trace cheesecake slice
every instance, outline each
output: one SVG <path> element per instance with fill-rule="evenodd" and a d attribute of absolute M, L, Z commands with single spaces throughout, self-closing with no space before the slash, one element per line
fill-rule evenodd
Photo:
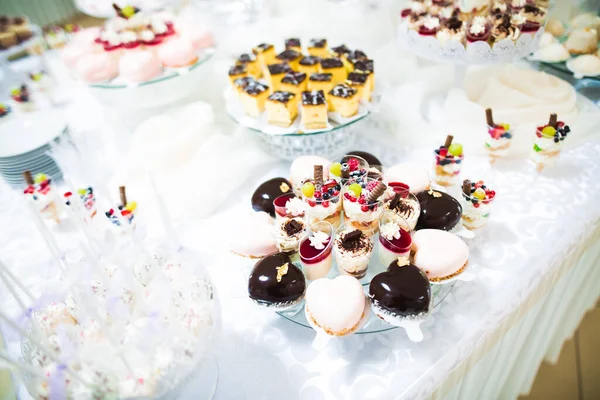
<path fill-rule="evenodd" d="M 333 77 L 331 73 L 314 73 L 310 75 L 308 83 L 308 91 L 322 90 L 324 93 L 328 93 L 334 86 L 333 81 Z"/>
<path fill-rule="evenodd" d="M 289 72 L 282 78 L 281 82 L 280 87 L 282 91 L 290 92 L 295 94 L 299 99 L 301 93 L 307 90 L 307 82 L 308 84 L 307 74 L 300 72 Z"/>
<path fill-rule="evenodd" d="M 296 70 L 298 66 L 299 62 L 302 57 L 302 56 L 299 52 L 289 49 L 291 50 L 286 50 L 280 53 L 276 56 L 276 62 L 286 62 L 290 65 L 292 69 Z"/>
<path fill-rule="evenodd" d="M 301 122 L 305 129 L 325 129 L 327 126 L 327 106 L 325 96 L 322 90 L 316 91 L 306 91 L 302 92 L 301 109 Z"/>
<path fill-rule="evenodd" d="M 266 109 L 268 121 L 269 124 L 279 126 L 285 128 L 289 127 L 292 124 L 298 113 L 298 108 L 297 97 L 294 93 L 282 91 L 276 91 L 268 97 L 266 104 Z"/>
<path fill-rule="evenodd" d="M 307 49 L 309 54 L 316 57 L 325 58 L 329 56 L 329 52 L 326 39 L 321 38 L 319 39 L 311 39 Z"/>
<path fill-rule="evenodd" d="M 247 84 L 242 90 L 240 97 L 244 111 L 248 115 L 255 118 L 259 117 L 265 108 L 265 103 L 269 95 L 269 87 L 257 81 L 254 81 Z"/>
<path fill-rule="evenodd" d="M 293 50 L 299 53 L 302 53 L 301 42 L 299 38 L 289 38 L 285 40 L 285 46 L 286 50 Z"/>
<path fill-rule="evenodd" d="M 262 76 L 262 69 L 258 60 L 254 54 L 244 53 L 239 56 L 236 60 L 236 65 L 245 65 L 247 69 L 248 74 L 258 79 Z"/>
<path fill-rule="evenodd" d="M 266 78 L 267 78 L 271 87 L 271 93 L 273 93 L 280 90 L 281 81 L 284 76 L 289 72 L 293 72 L 293 70 L 289 64 L 285 62 L 281 62 L 283 63 L 270 64 L 265 71 L 267 72 Z"/>
<path fill-rule="evenodd" d="M 236 95 L 241 98 L 241 94 L 246 86 L 255 82 L 254 78 L 250 76 L 246 76 L 246 77 L 239 78 L 237 79 L 233 82 L 233 86 L 235 90 Z"/>
<path fill-rule="evenodd" d="M 300 59 L 298 66 L 298 71 L 306 73 L 309 76 L 314 73 L 319 72 L 320 64 L 320 58 L 313 56 L 308 55 L 310 56 L 305 56 Z"/>
<path fill-rule="evenodd" d="M 359 98 L 357 90 L 345 84 L 341 84 L 336 86 L 328 93 L 329 95 L 327 100 L 330 102 L 330 107 L 331 111 L 339 113 L 342 117 L 347 118 L 351 117 L 357 114 L 359 106 Z"/>
<path fill-rule="evenodd" d="M 332 74 L 333 84 L 339 84 L 345 82 L 347 76 L 347 72 L 341 59 L 337 58 L 326 58 L 321 60 L 320 67 L 322 73 L 328 73 Z"/>
<path fill-rule="evenodd" d="M 275 57 L 276 55 L 274 47 L 272 44 L 261 43 L 252 49 L 253 53 L 257 58 L 262 70 L 267 67 L 266 66 L 275 62 Z"/>
<path fill-rule="evenodd" d="M 244 77 L 248 75 L 247 67 L 243 64 L 239 64 L 231 67 L 228 72 L 229 78 L 232 85 L 237 79 Z"/>
<path fill-rule="evenodd" d="M 365 59 L 361 60 L 357 60 L 353 62 L 354 71 L 359 72 L 368 73 L 369 75 L 368 79 L 369 85 L 371 92 L 374 91 L 374 64 L 373 60 L 369 59 Z"/>
<path fill-rule="evenodd" d="M 368 79 L 369 73 L 356 71 L 354 72 L 349 72 L 346 82 L 347 85 L 357 90 L 359 98 L 367 102 L 371 101 L 371 92 Z"/>

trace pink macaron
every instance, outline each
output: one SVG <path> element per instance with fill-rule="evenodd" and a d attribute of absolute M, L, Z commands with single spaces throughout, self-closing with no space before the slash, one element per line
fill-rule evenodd
<path fill-rule="evenodd" d="M 75 70 L 78 76 L 83 80 L 89 83 L 94 83 L 107 81 L 117 76 L 118 72 L 117 61 L 109 55 L 105 53 L 98 53 L 94 54 L 89 54 L 81 58 L 77 63 L 75 67 Z"/>
<path fill-rule="evenodd" d="M 127 80 L 135 82 L 143 82 L 151 79 L 159 75 L 162 71 L 162 65 L 156 56 L 149 51 L 143 50 L 138 50 L 140 51 L 127 52 L 119 59 L 119 73 L 121 77 Z"/>
<path fill-rule="evenodd" d="M 165 67 L 172 68 L 176 68 L 189 66 L 195 63 L 199 59 L 190 41 L 180 38 L 175 38 L 177 39 L 170 40 L 162 44 L 158 51 L 158 55 L 161 62 Z"/>

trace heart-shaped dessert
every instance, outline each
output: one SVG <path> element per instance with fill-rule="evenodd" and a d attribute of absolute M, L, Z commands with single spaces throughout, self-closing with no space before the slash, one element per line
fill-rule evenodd
<path fill-rule="evenodd" d="M 469 256 L 469 249 L 464 241 L 454 234 L 440 230 L 432 229 L 426 229 L 415 232 L 412 238 L 412 243 L 413 263 L 423 271 L 431 282 L 442 281 L 453 277 L 463 272 L 467 265 Z"/>
<path fill-rule="evenodd" d="M 248 283 L 248 289 L 249 297 L 259 305 L 269 307 L 276 309 L 285 309 L 295 305 L 301 301 L 306 290 L 306 285 L 305 278 L 301 270 L 293 264 L 288 255 L 284 253 L 274 253 L 263 258 L 257 262 L 252 271 Z"/>
<path fill-rule="evenodd" d="M 419 268 L 409 263 L 408 258 L 392 261 L 386 271 L 375 276 L 372 280 L 369 287 L 369 294 L 373 311 L 381 318 L 393 325 L 400 325 L 403 319 L 424 316 L 429 312 L 431 301 L 431 290 L 429 280 Z"/>
<path fill-rule="evenodd" d="M 306 307 L 305 312 L 310 324 L 316 329 L 324 331 L 327 335 L 342 336 L 354 333 L 360 326 L 361 321 L 364 317 L 366 301 L 362 286 L 356 278 L 342 275 L 333 279 L 323 278 L 315 280 L 308 288 L 306 295 Z"/>
<path fill-rule="evenodd" d="M 275 208 L 273 202 L 275 199 L 283 194 L 292 192 L 291 184 L 287 179 L 280 177 L 269 180 L 263 183 L 256 189 L 251 198 L 252 208 L 256 211 L 262 211 L 267 213 L 274 217 L 275 217 Z"/>
<path fill-rule="evenodd" d="M 462 213 L 462 208 L 459 202 L 453 197 L 447 193 L 431 190 L 427 190 L 418 193 L 416 196 L 419 201 L 421 210 L 416 229 L 437 229 L 449 231 L 453 228 L 460 222 Z"/>

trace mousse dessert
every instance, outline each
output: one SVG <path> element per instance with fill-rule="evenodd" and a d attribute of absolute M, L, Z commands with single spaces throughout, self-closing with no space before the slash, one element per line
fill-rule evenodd
<path fill-rule="evenodd" d="M 425 274 L 416 266 L 410 263 L 406 256 L 391 262 L 386 272 L 380 273 L 374 277 L 369 286 L 369 297 L 373 312 L 380 318 L 397 327 L 407 320 L 421 320 L 425 318 L 432 308 L 432 298 L 430 282 Z"/>
<path fill-rule="evenodd" d="M 275 212 L 275 218 L 277 219 L 286 217 L 290 218 L 297 217 L 303 217 L 305 214 L 305 207 L 304 202 L 293 193 L 289 192 L 278 197 L 273 201 L 273 204 Z"/>
<path fill-rule="evenodd" d="M 555 163 L 563 147 L 564 140 L 570 132 L 570 127 L 563 122 L 557 120 L 557 114 L 551 114 L 548 124 L 536 128 L 536 136 L 534 140 L 533 150 L 531 154 L 531 158 L 540 173 L 544 168 Z"/>
<path fill-rule="evenodd" d="M 333 243 L 333 227 L 328 222 L 322 221 L 314 224 L 310 227 L 310 231 L 300 243 L 299 254 L 302 266 L 307 279 L 312 280 L 326 277 L 331 269 L 333 257 L 332 253 Z"/>
<path fill-rule="evenodd" d="M 341 186 L 336 180 L 332 179 L 325 181 L 323 179 L 323 165 L 314 165 L 314 179 L 303 184 L 301 189 L 306 207 L 306 216 L 310 225 L 320 221 L 324 221 L 328 222 L 335 228 L 339 227 L 341 220 L 342 201 L 341 198 Z"/>
<path fill-rule="evenodd" d="M 91 187 L 78 189 L 77 194 L 86 213 L 86 218 L 90 219 L 94 217 L 97 212 L 95 195 L 92 186 Z M 65 203 L 67 206 L 71 206 L 72 203 L 73 193 L 69 191 L 64 193 Z"/>
<path fill-rule="evenodd" d="M 446 193 L 433 190 L 419 192 L 416 196 L 420 204 L 421 212 L 417 224 L 417 229 L 436 229 L 449 231 L 456 227 L 461 220 L 462 208 L 458 200 Z"/>
<path fill-rule="evenodd" d="M 439 282 L 447 280 L 456 276 L 463 272 L 467 266 L 469 255 L 469 249 L 463 240 L 456 235 L 445 231 L 434 229 L 423 229 L 415 233 L 412 238 L 413 242 L 411 252 L 413 255 L 413 263 L 426 274 L 430 282 Z"/>
<path fill-rule="evenodd" d="M 294 262 L 297 258 L 298 250 L 300 241 L 305 234 L 307 228 L 305 223 L 302 218 L 297 217 L 293 218 L 284 217 L 278 220 L 274 228 L 273 234 L 278 250 L 287 254 Z"/>
<path fill-rule="evenodd" d="M 410 232 L 415 229 L 420 213 L 420 204 L 416 196 L 411 193 L 409 186 L 399 182 L 389 182 L 389 187 L 392 191 L 393 195 L 389 199 L 384 202 L 384 209 L 389 210 L 390 212 L 390 217 L 406 231 Z"/>
<path fill-rule="evenodd" d="M 493 201 L 496 195 L 495 191 L 485 185 L 483 181 L 473 182 L 464 179 L 463 183 L 461 196 L 462 214 L 462 225 L 468 229 L 474 229 L 482 227 L 487 224 L 489 217 Z"/>
<path fill-rule="evenodd" d="M 435 164 L 435 168 L 434 181 L 438 184 L 445 187 L 452 186 L 458 183 L 461 169 L 461 164 L 464 158 L 463 149 L 462 145 L 457 143 L 453 143 L 453 136 L 448 134 L 444 145 L 435 150 L 434 154 Z"/>
<path fill-rule="evenodd" d="M 486 42 L 490 37 L 492 29 L 491 25 L 487 18 L 482 16 L 476 16 L 468 25 L 466 35 L 467 41 L 471 43 L 481 41 Z"/>
<path fill-rule="evenodd" d="M 126 194 L 126 189 L 123 185 L 119 187 L 120 195 L 120 202 L 117 206 L 117 212 L 112 208 L 105 212 L 105 215 L 114 227 L 120 228 L 123 226 L 121 221 L 124 221 L 133 228 L 135 227 L 134 214 L 137 209 L 137 203 L 134 201 L 128 201 Z"/>
<path fill-rule="evenodd" d="M 387 187 L 384 183 L 374 180 L 370 178 L 366 178 L 360 183 L 348 181 L 349 185 L 345 188 L 343 205 L 346 224 L 364 232 L 365 235 L 370 236 L 377 233 L 379 225 L 378 221 L 379 217 L 383 211 L 383 205 L 384 197 Z"/>
<path fill-rule="evenodd" d="M 249 296 L 257 305 L 269 308 L 276 311 L 281 311 L 293 307 L 303 300 L 306 289 L 306 283 L 305 278 L 300 268 L 293 264 L 288 255 L 284 253 L 275 253 L 264 257 L 258 261 L 252 270 L 248 280 L 248 290 Z"/>
<path fill-rule="evenodd" d="M 291 183 L 285 178 L 278 177 L 269 180 L 263 183 L 256 189 L 251 198 L 252 208 L 256 211 L 260 212 L 262 211 L 267 213 L 273 217 L 275 217 L 275 211 L 274 200 L 284 194 L 291 193 Z"/>
<path fill-rule="evenodd" d="M 26 112 L 35 110 L 37 108 L 35 103 L 32 98 L 29 90 L 26 85 L 21 85 L 20 87 L 11 89 L 10 95 L 16 107 L 19 111 Z"/>
<path fill-rule="evenodd" d="M 373 250 L 373 245 L 370 239 L 360 230 L 342 225 L 337 231 L 334 243 L 334 252 L 338 268 L 340 273 L 353 276 L 357 279 L 363 278 L 366 274 Z"/>
<path fill-rule="evenodd" d="M 2 103 L 0 103 L 0 118 L 3 118 L 7 116 L 11 113 L 11 108 L 9 105 Z"/>
<path fill-rule="evenodd" d="M 401 225 L 396 222 L 396 219 L 392 212 L 386 211 L 381 216 L 379 222 L 379 246 L 378 244 L 379 259 L 383 265 L 388 265 L 392 262 L 400 257 L 409 257 L 412 241 L 412 240 L 409 232 L 402 228 Z"/>
<path fill-rule="evenodd" d="M 487 131 L 488 135 L 484 145 L 490 158 L 490 162 L 493 163 L 498 159 L 507 155 L 512 139 L 512 135 L 510 125 L 505 123 L 495 123 L 493 117 L 492 108 L 486 109 Z"/>
<path fill-rule="evenodd" d="M 52 220 L 57 223 L 60 223 L 58 204 L 58 196 L 52 184 L 52 179 L 44 174 L 37 174 L 33 177 L 30 171 L 24 171 L 23 176 L 27 185 L 23 192 L 27 201 L 31 203 L 44 219 Z"/>

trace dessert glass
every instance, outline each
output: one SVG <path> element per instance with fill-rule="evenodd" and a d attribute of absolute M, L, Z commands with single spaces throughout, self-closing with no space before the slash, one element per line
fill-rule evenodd
<path fill-rule="evenodd" d="M 329 274 L 332 264 L 333 256 L 332 252 L 334 239 L 334 228 L 329 222 L 321 221 L 310 226 L 304 238 L 300 241 L 299 250 L 300 261 L 307 279 L 313 280 L 325 277 Z M 315 248 L 310 238 L 320 232 L 326 234 L 329 238 L 326 243 L 321 242 L 324 248 L 320 249 Z"/>
<path fill-rule="evenodd" d="M 273 230 L 273 237 L 275 240 L 278 250 L 288 255 L 293 262 L 298 261 L 298 251 L 300 242 L 304 237 L 306 233 L 306 224 L 301 217 L 297 217 L 293 218 L 282 218 L 277 221 Z M 295 220 L 304 228 L 300 231 L 291 235 L 287 234 L 284 227 L 290 220 Z"/>
<path fill-rule="evenodd" d="M 331 224 L 335 228 L 339 227 L 341 223 L 342 206 L 341 195 L 341 191 L 339 196 L 331 196 L 328 200 L 324 201 L 320 199 L 303 197 L 303 200 L 305 204 L 305 213 L 306 219 L 309 225 L 313 224 L 320 221 L 325 221 Z"/>
<path fill-rule="evenodd" d="M 275 217 L 277 221 L 281 218 L 285 218 L 304 217 L 305 213 L 303 209 L 287 207 L 289 201 L 294 198 L 297 198 L 294 193 L 287 193 L 278 197 L 273 200 L 273 204 L 275 212 Z M 297 200 L 301 202 L 303 200 L 299 199 Z"/>
<path fill-rule="evenodd" d="M 487 224 L 495 197 L 490 197 L 486 195 L 486 199 L 477 199 L 472 192 L 469 196 L 463 192 L 461 192 L 460 201 L 462 208 L 462 225 L 466 228 L 471 230 L 483 227 Z"/>
<path fill-rule="evenodd" d="M 344 249 L 340 244 L 342 235 L 356 230 L 353 226 L 344 224 L 342 224 L 336 231 L 334 243 L 334 253 L 339 272 L 342 274 L 353 276 L 357 279 L 365 278 L 373 250 L 373 245 L 370 238 L 366 237 L 363 231 L 363 236 L 361 240 L 362 247 L 353 251 Z"/>
<path fill-rule="evenodd" d="M 383 265 L 387 268 L 392 262 L 400 257 L 409 257 L 412 243 L 410 232 L 404 229 L 401 223 L 398 223 L 398 219 L 401 218 L 391 211 L 386 211 L 379 217 L 379 222 L 380 232 L 378 242 L 378 249 L 379 259 Z M 398 237 L 387 235 L 387 230 L 385 226 L 390 227 L 397 226 L 399 235 Z M 406 220 L 403 225 L 407 225 Z M 383 231 L 380 227 L 384 226 Z"/>
<path fill-rule="evenodd" d="M 337 157 L 330 161 L 330 168 L 329 175 L 331 179 L 334 179 L 339 182 L 342 186 L 350 180 L 356 180 L 361 178 L 367 176 L 370 167 L 367 161 L 361 157 L 352 155 L 345 155 L 341 157 Z M 342 177 L 341 169 L 349 168 L 349 177 Z M 355 159 L 358 163 L 354 161 L 350 163 L 349 159 Z M 341 163 L 341 167 L 337 165 Z"/>
<path fill-rule="evenodd" d="M 363 186 L 363 191 L 371 184 L 376 184 L 378 180 L 370 178 L 360 178 L 357 180 L 348 180 L 342 190 L 344 198 L 343 205 L 345 220 L 345 224 L 360 230 L 369 237 L 378 232 L 379 225 L 378 220 L 383 210 L 383 205 L 386 195 L 385 193 L 374 202 L 366 203 L 363 199 L 355 197 L 348 189 L 352 183 L 357 183 Z"/>
<path fill-rule="evenodd" d="M 464 158 L 464 154 L 460 156 L 441 156 L 434 151 L 434 180 L 437 184 L 445 187 L 454 186 L 459 182 L 462 163 Z"/>
<path fill-rule="evenodd" d="M 400 227 L 406 231 L 411 232 L 415 229 L 421 210 L 420 204 L 416 196 L 410 192 L 410 188 L 405 184 L 398 182 L 390 182 L 387 187 L 392 190 L 393 195 L 387 199 L 384 207 L 386 211 L 384 212 L 390 212 L 390 216 Z M 399 206 L 392 210 L 388 209 L 396 193 L 400 194 Z"/>
<path fill-rule="evenodd" d="M 555 164 L 562 149 L 564 144 L 564 139 L 566 136 L 561 139 L 554 137 L 545 136 L 542 132 L 542 129 L 546 126 L 541 126 L 536 129 L 536 135 L 534 139 L 534 143 L 530 157 L 530 158 L 534 163 L 538 172 L 542 172 L 544 168 Z M 558 127 L 563 127 L 564 123 L 560 120 L 557 124 Z"/>
<path fill-rule="evenodd" d="M 504 127 L 498 125 L 494 126 L 487 125 L 487 134 L 485 143 L 485 147 L 490 159 L 490 163 L 494 163 L 499 158 L 505 157 L 508 153 L 512 140 L 512 133 L 510 129 L 504 129 Z"/>

